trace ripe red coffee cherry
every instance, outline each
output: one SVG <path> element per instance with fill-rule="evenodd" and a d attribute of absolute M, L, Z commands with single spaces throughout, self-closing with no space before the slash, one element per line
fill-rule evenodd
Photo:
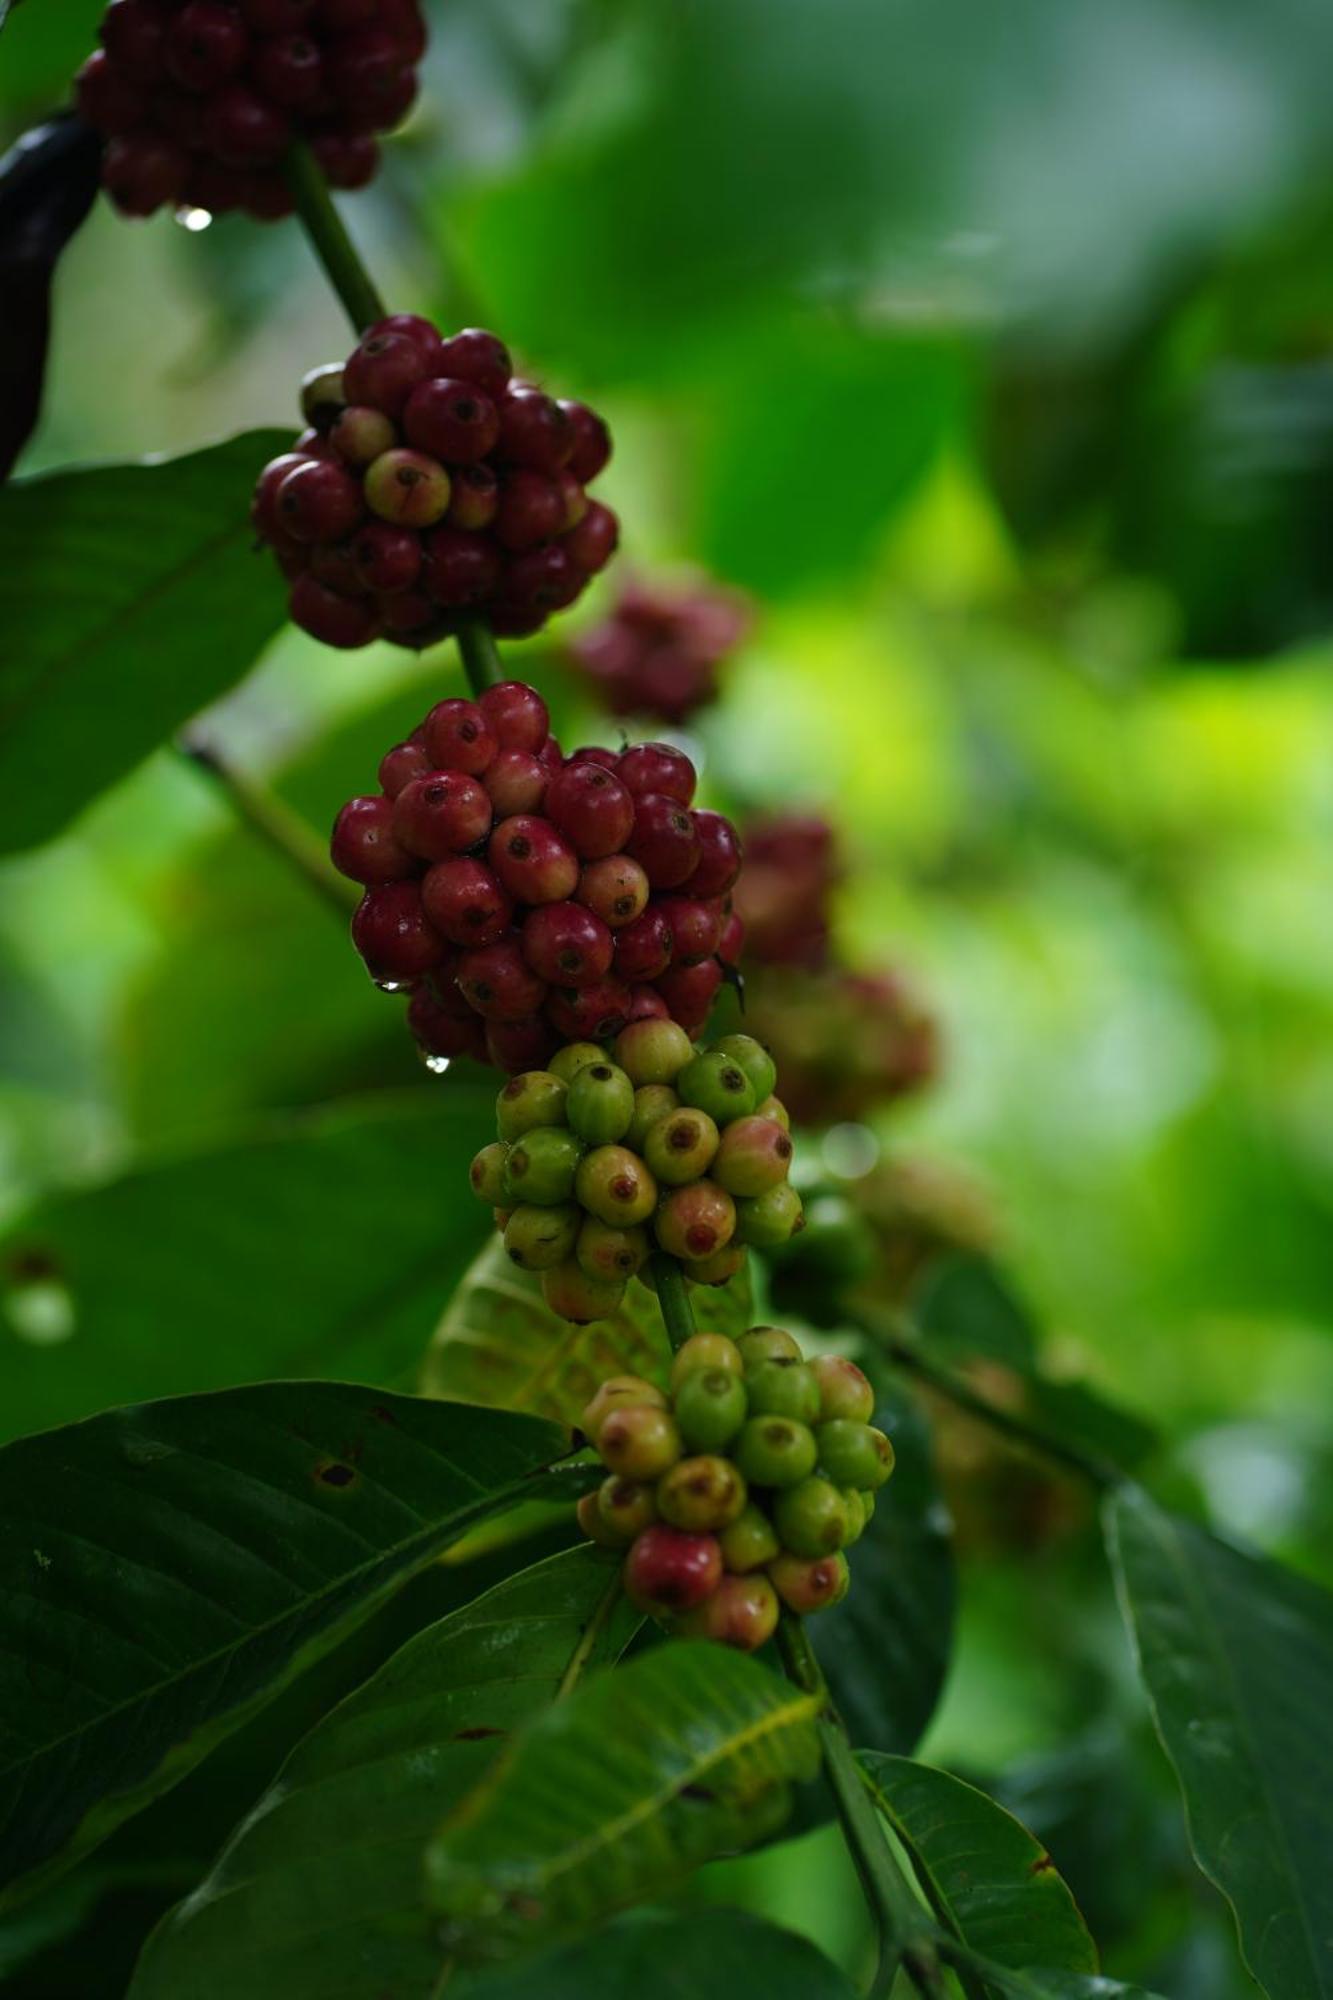
<path fill-rule="evenodd" d="M 379 17 L 381 26 L 395 37 L 404 60 L 412 64 L 419 63 L 427 48 L 427 33 L 416 0 L 380 0 Z"/>
<path fill-rule="evenodd" d="M 437 372 L 474 383 L 494 401 L 498 401 L 507 389 L 512 373 L 512 364 L 507 348 L 495 335 L 483 329 L 466 328 L 443 342 Z"/>
<path fill-rule="evenodd" d="M 549 737 L 549 714 L 546 703 L 535 689 L 519 681 L 506 681 L 487 688 L 478 696 L 478 702 L 501 749 L 526 751 L 534 755 L 540 754 Z"/>
<path fill-rule="evenodd" d="M 470 700 L 451 698 L 437 703 L 427 715 L 421 729 L 425 747 L 437 768 L 462 771 L 475 776 L 481 775 L 493 761 L 497 753 L 496 741 L 480 708 Z"/>
<path fill-rule="evenodd" d="M 628 1023 L 646 1019 L 669 1019 L 669 1009 L 653 985 L 642 983 L 630 986 L 631 1004 L 627 1018 Z"/>
<path fill-rule="evenodd" d="M 239 71 L 247 55 L 249 41 L 244 24 L 233 8 L 218 0 L 190 0 L 171 23 L 165 38 L 164 55 L 166 70 L 182 88 L 196 92 L 213 92 Z"/>
<path fill-rule="evenodd" d="M 350 552 L 357 580 L 363 589 L 378 593 L 391 593 L 411 588 L 417 581 L 421 563 L 420 539 L 409 530 L 397 528 L 384 521 L 371 521 L 362 526 L 352 539 Z"/>
<path fill-rule="evenodd" d="M 597 574 L 606 565 L 618 546 L 619 524 L 616 515 L 602 503 L 592 501 L 584 518 L 565 536 L 565 545 L 580 569 L 587 575 Z"/>
<path fill-rule="evenodd" d="M 617 1033 L 629 1020 L 632 998 L 628 985 L 616 978 L 609 976 L 583 988 L 554 990 L 548 999 L 548 1015 L 566 1041 L 604 1041 Z"/>
<path fill-rule="evenodd" d="M 667 970 L 672 958 L 672 937 L 670 925 L 659 906 L 651 904 L 637 917 L 618 931 L 615 937 L 614 963 L 618 975 L 630 982 L 654 980 Z"/>
<path fill-rule="evenodd" d="M 279 484 L 272 506 L 272 517 L 287 535 L 302 542 L 331 542 L 344 538 L 363 517 L 364 510 L 359 482 L 339 465 L 308 458 L 290 470 Z"/>
<path fill-rule="evenodd" d="M 584 517 L 590 503 L 583 488 L 573 475 L 566 468 L 553 476 L 562 497 L 563 517 L 562 525 L 564 529 L 574 528 Z"/>
<path fill-rule="evenodd" d="M 395 798 L 413 778 L 422 776 L 433 768 L 422 744 L 410 740 L 393 747 L 386 753 L 379 766 L 377 776 L 382 789 L 390 799 Z"/>
<path fill-rule="evenodd" d="M 632 922 L 648 904 L 650 889 L 647 877 L 640 865 L 622 853 L 587 864 L 581 872 L 576 897 L 614 931 Z"/>
<path fill-rule="evenodd" d="M 88 57 L 76 76 L 76 98 L 79 111 L 88 122 L 105 135 L 129 132 L 143 125 L 148 116 L 148 99 L 145 89 L 99 48 Z"/>
<path fill-rule="evenodd" d="M 125 215 L 145 217 L 176 197 L 189 164 L 184 151 L 166 139 L 147 132 L 126 138 L 112 138 L 103 157 L 102 179 L 110 195 Z"/>
<path fill-rule="evenodd" d="M 643 1612 L 662 1617 L 689 1611 L 712 1595 L 721 1581 L 723 1572 L 721 1549 L 715 1536 L 688 1533 L 657 1522 L 644 1530 L 631 1546 L 625 1565 L 625 1589 L 633 1604 Z"/>
<path fill-rule="evenodd" d="M 385 797 L 361 796 L 350 799 L 339 811 L 331 837 L 330 852 L 334 867 L 351 879 L 368 886 L 404 877 L 413 872 L 415 862 L 392 833 L 392 802 Z"/>
<path fill-rule="evenodd" d="M 722 971 L 716 960 L 706 960 L 699 964 L 687 967 L 670 966 L 654 983 L 668 1007 L 672 1017 L 690 1032 L 703 1026 L 722 982 Z"/>
<path fill-rule="evenodd" d="M 620 753 L 606 746 L 593 745 L 582 747 L 572 753 L 569 762 L 574 763 L 590 762 L 599 764 L 614 773 L 618 765 Z"/>
<path fill-rule="evenodd" d="M 698 963 L 713 956 L 719 945 L 725 920 L 719 902 L 696 899 L 693 895 L 681 896 L 663 896 L 655 906 L 668 924 L 672 943 L 671 962 L 686 966 Z M 692 877 L 690 887 L 695 887 Z"/>
<path fill-rule="evenodd" d="M 239 0 L 240 10 L 248 25 L 256 34 L 264 36 L 284 35 L 296 31 L 308 23 L 315 10 L 315 0 Z"/>
<path fill-rule="evenodd" d="M 352 919 L 353 942 L 375 978 L 397 980 L 413 979 L 439 965 L 446 955 L 447 945 L 427 920 L 416 883 L 398 880 L 368 889 Z"/>
<path fill-rule="evenodd" d="M 424 572 L 431 594 L 442 607 L 456 609 L 483 602 L 489 598 L 498 584 L 501 572 L 500 558 L 489 537 L 448 526 L 433 529 L 424 541 Z"/>
<path fill-rule="evenodd" d="M 422 902 L 429 919 L 447 940 L 460 946 L 475 947 L 497 942 L 509 930 L 514 906 L 491 870 L 475 858 L 459 856 L 435 864 L 421 881 Z"/>
<path fill-rule="evenodd" d="M 728 1245 L 735 1231 L 736 1213 L 733 1199 L 710 1179 L 702 1179 L 670 1191 L 663 1199 L 654 1218 L 654 1229 L 659 1243 L 670 1255 L 683 1258 L 705 1258 Z"/>
<path fill-rule="evenodd" d="M 166 22 L 161 14 L 140 0 L 111 0 L 99 28 L 99 37 L 118 69 L 137 81 L 154 82 L 162 72 Z"/>
<path fill-rule="evenodd" d="M 563 502 L 559 489 L 549 477 L 532 470 L 519 469 L 508 474 L 502 482 L 494 523 L 495 533 L 505 548 L 516 553 L 535 547 L 559 534 L 563 525 Z"/>
<path fill-rule="evenodd" d="M 494 403 L 471 382 L 439 376 L 420 383 L 409 396 L 401 419 L 409 443 L 453 465 L 483 459 L 495 444 L 499 434 L 499 418 Z"/>
<path fill-rule="evenodd" d="M 405 331 L 380 331 L 373 329 L 363 337 L 344 368 L 344 384 L 349 403 L 369 406 L 396 420 L 401 414 L 412 392 L 431 373 L 431 358 L 421 342 Z"/>
<path fill-rule="evenodd" d="M 575 902 L 548 903 L 530 911 L 522 923 L 523 952 L 531 968 L 551 984 L 562 987 L 585 987 L 602 979 L 610 969 L 612 956 L 612 933 L 590 910 Z"/>
<path fill-rule="evenodd" d="M 692 814 L 680 801 L 663 794 L 648 794 L 637 799 L 633 832 L 625 844 L 625 851 L 643 867 L 653 888 L 660 890 L 682 886 L 693 873 L 699 856 L 699 843 Z"/>
<path fill-rule="evenodd" d="M 499 504 L 499 479 L 493 467 L 487 462 L 459 465 L 451 475 L 452 491 L 446 520 L 449 525 L 463 530 L 476 531 L 489 526 L 494 520 Z"/>
<path fill-rule="evenodd" d="M 407 65 L 395 36 L 374 27 L 338 38 L 330 47 L 327 69 L 328 88 L 357 123 L 383 128 L 400 116 L 400 79 Z"/>
<path fill-rule="evenodd" d="M 500 750 L 482 778 L 498 819 L 537 812 L 541 806 L 548 781 L 547 769 L 540 759 L 523 750 Z"/>
<path fill-rule="evenodd" d="M 388 335 L 401 336 L 413 342 L 431 365 L 431 372 L 435 373 L 439 365 L 443 344 L 437 329 L 430 320 L 418 314 L 399 313 L 387 316 L 370 326 L 362 337 L 363 342 Z M 370 8 L 367 18 L 372 19 L 383 0 L 377 0 Z"/>
<path fill-rule="evenodd" d="M 463 952 L 456 976 L 459 989 L 478 1014 L 489 1020 L 500 1021 L 520 1020 L 536 1013 L 547 997 L 547 986 L 529 969 L 516 938 L 512 934 L 488 946 Z"/>
<path fill-rule="evenodd" d="M 365 187 L 373 179 L 379 165 L 379 148 L 370 134 L 333 132 L 316 135 L 311 141 L 312 149 L 319 167 L 332 187 L 350 191 Z"/>
<path fill-rule="evenodd" d="M 499 402 L 499 441 L 503 456 L 515 465 L 538 472 L 555 473 L 566 465 L 573 453 L 576 437 L 574 426 L 567 412 L 556 401 L 531 385 L 513 385 Z"/>
<path fill-rule="evenodd" d="M 694 814 L 695 829 L 699 844 L 699 859 L 690 883 L 691 894 L 705 898 L 722 896 L 733 887 L 741 872 L 742 848 L 736 829 L 725 816 L 708 810 L 697 810 Z"/>
<path fill-rule="evenodd" d="M 558 1046 L 558 1038 L 542 1015 L 534 1014 L 515 1021 L 487 1021 L 484 1027 L 486 1054 L 494 1065 L 513 1075 L 543 1068 Z"/>
<path fill-rule="evenodd" d="M 518 815 L 500 823 L 493 831 L 488 848 L 488 860 L 505 887 L 517 901 L 531 905 L 569 900 L 579 880 L 578 857 L 556 828 L 545 818 L 534 815 Z"/>
<path fill-rule="evenodd" d="M 289 610 L 294 623 L 323 643 L 341 649 L 356 649 L 376 637 L 381 627 L 375 603 L 369 599 L 354 599 L 339 595 L 308 574 L 297 577 L 289 596 Z"/>
<path fill-rule="evenodd" d="M 507 603 L 518 610 L 536 610 L 545 614 L 572 604 L 585 586 L 586 579 L 573 562 L 565 548 L 557 541 L 512 557 L 505 565 L 503 577 L 503 595 Z"/>
<path fill-rule="evenodd" d="M 633 746 L 621 753 L 617 766 L 617 774 L 625 787 L 636 799 L 655 794 L 673 798 L 688 807 L 692 799 L 697 782 L 697 774 L 691 759 L 672 745 L 660 742 L 648 742 Z"/>
<path fill-rule="evenodd" d="M 449 619 L 427 593 L 419 588 L 381 596 L 378 602 L 384 636 L 401 645 L 419 650 L 446 635 L 450 628 Z"/>
<path fill-rule="evenodd" d="M 550 780 L 544 802 L 545 815 L 565 834 L 581 858 L 592 861 L 620 852 L 633 830 L 635 819 L 634 801 L 619 779 L 600 764 L 590 761 L 572 761 Z"/>
<path fill-rule="evenodd" d="M 485 835 L 491 824 L 491 804 L 482 786 L 464 773 L 435 769 L 408 783 L 394 801 L 394 828 L 397 839 L 411 852 L 430 860 L 442 860 L 475 846 Z"/>
<path fill-rule="evenodd" d="M 224 165 L 247 168 L 277 163 L 290 141 L 291 127 L 286 117 L 263 97 L 241 84 L 232 83 L 208 101 L 203 130 L 211 148 Z"/>
<path fill-rule="evenodd" d="M 430 527 L 442 518 L 449 504 L 450 478 L 442 465 L 426 455 L 399 447 L 383 453 L 364 473 L 364 498 L 373 513 L 396 525 L 415 528 Z"/>
<path fill-rule="evenodd" d="M 574 449 L 568 461 L 568 470 L 581 484 L 587 484 L 597 477 L 611 457 L 611 440 L 609 430 L 603 419 L 582 403 L 571 399 L 562 399 L 560 406 L 572 426 L 574 437 Z"/>
<path fill-rule="evenodd" d="M 739 964 L 745 941 L 745 925 L 738 912 L 732 911 L 725 920 L 718 948 L 718 956 L 723 963 L 733 967 Z"/>
<path fill-rule="evenodd" d="M 250 74 L 261 93 L 286 109 L 299 110 L 310 105 L 320 95 L 324 60 L 318 43 L 309 35 L 295 34 L 263 40 L 256 47 L 251 57 Z"/>

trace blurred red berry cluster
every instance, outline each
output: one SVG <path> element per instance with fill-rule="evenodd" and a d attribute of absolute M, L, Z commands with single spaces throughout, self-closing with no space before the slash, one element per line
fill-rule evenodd
<path fill-rule="evenodd" d="M 640 716 L 678 725 L 717 698 L 720 666 L 746 635 L 751 622 L 750 608 L 740 594 L 701 584 L 672 588 L 635 583 L 624 589 L 607 619 L 569 642 L 568 655 L 576 671 L 611 715 Z"/>

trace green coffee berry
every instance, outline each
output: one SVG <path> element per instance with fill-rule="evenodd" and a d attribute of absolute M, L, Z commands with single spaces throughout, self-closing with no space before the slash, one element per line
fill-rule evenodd
<path fill-rule="evenodd" d="M 843 1547 L 850 1547 L 860 1538 L 866 1525 L 867 1517 L 861 1492 L 849 1487 L 841 1489 L 848 1516 L 848 1530 Z"/>
<path fill-rule="evenodd" d="M 585 1154 L 578 1164 L 575 1187 L 578 1200 L 591 1215 L 614 1227 L 630 1227 L 643 1222 L 652 1214 L 657 1202 L 657 1186 L 651 1172 L 637 1155 L 618 1145 L 602 1145 Z"/>
<path fill-rule="evenodd" d="M 724 1248 L 730 1241 L 735 1229 L 736 1218 L 735 1205 L 729 1195 L 710 1180 L 705 1179 L 671 1190 L 658 1205 L 652 1222 L 659 1245 L 670 1255 L 684 1259 L 704 1259 Z"/>
<path fill-rule="evenodd" d="M 748 1246 L 760 1249 L 776 1249 L 789 1241 L 802 1225 L 803 1211 L 800 1197 L 790 1185 L 784 1182 L 751 1199 L 742 1200 L 738 1206 L 738 1234 Z"/>
<path fill-rule="evenodd" d="M 577 1324 L 585 1324 L 611 1317 L 621 1306 L 625 1288 L 623 1282 L 606 1283 L 589 1277 L 573 1258 L 542 1272 L 541 1283 L 543 1297 L 548 1307 L 560 1317 Z"/>
<path fill-rule="evenodd" d="M 734 1573 L 743 1573 L 760 1568 L 771 1562 L 780 1554 L 781 1546 L 771 1520 L 759 1507 L 749 1502 L 738 1517 L 724 1529 L 719 1537 L 726 1569 Z"/>
<path fill-rule="evenodd" d="M 598 1492 L 589 1492 L 582 1496 L 576 1505 L 576 1516 L 582 1532 L 597 1545 L 623 1552 L 627 1539 L 605 1520 L 600 1509 Z"/>
<path fill-rule="evenodd" d="M 646 1527 L 659 1517 L 654 1487 L 611 1474 L 603 1482 L 596 1494 L 599 1514 L 604 1524 L 623 1542 L 630 1542 Z"/>
<path fill-rule="evenodd" d="M 680 1106 L 677 1094 L 666 1085 L 651 1084 L 641 1086 L 635 1090 L 633 1115 L 624 1139 L 630 1148 L 642 1154 L 648 1133 L 656 1122 Z"/>
<path fill-rule="evenodd" d="M 744 1267 L 747 1255 L 745 1247 L 733 1241 L 707 1258 L 686 1260 L 686 1273 L 691 1282 L 711 1286 L 723 1286 Z"/>
<path fill-rule="evenodd" d="M 725 1575 L 710 1596 L 674 1620 L 673 1629 L 679 1636 L 705 1638 L 748 1652 L 756 1651 L 772 1636 L 780 1616 L 780 1604 L 775 1588 L 767 1575 Z"/>
<path fill-rule="evenodd" d="M 786 1180 L 791 1165 L 793 1146 L 787 1131 L 775 1121 L 752 1115 L 735 1121 L 723 1132 L 712 1171 L 714 1177 L 732 1196 L 754 1198 Z"/>
<path fill-rule="evenodd" d="M 737 1435 L 749 1412 L 746 1387 L 737 1374 L 725 1368 L 698 1369 L 686 1375 L 674 1393 L 674 1413 L 686 1445 L 694 1451 L 710 1452 L 719 1450 Z"/>
<path fill-rule="evenodd" d="M 499 1093 L 496 1102 L 497 1129 L 502 1140 L 514 1141 L 536 1127 L 557 1126 L 566 1123 L 565 1104 L 567 1086 L 560 1078 L 547 1071 L 530 1071 L 511 1077 Z"/>
<path fill-rule="evenodd" d="M 828 1479 L 815 1475 L 785 1487 L 775 1498 L 773 1512 L 774 1524 L 785 1550 L 811 1559 L 838 1551 L 846 1542 L 849 1526 L 848 1511 L 840 1489 Z"/>
<path fill-rule="evenodd" d="M 599 1045 L 589 1042 L 576 1042 L 565 1045 L 551 1058 L 550 1073 L 568 1085 L 583 1066 L 605 1060 L 605 1052 Z"/>
<path fill-rule="evenodd" d="M 733 1456 L 747 1481 L 754 1486 L 781 1488 L 792 1486 L 811 1475 L 817 1461 L 817 1448 L 813 1432 L 803 1424 L 781 1417 L 756 1417 L 747 1419 L 733 1449 Z"/>
<path fill-rule="evenodd" d="M 785 1359 L 765 1358 L 746 1368 L 745 1385 L 752 1415 L 784 1416 L 813 1427 L 820 1415 L 820 1394 L 817 1378 L 806 1364 Z M 855 1483 L 840 1479 L 839 1483 Z"/>
<path fill-rule="evenodd" d="M 710 1051 L 695 1057 L 676 1077 L 675 1086 L 683 1104 L 705 1111 L 720 1128 L 752 1112 L 756 1102 L 755 1092 L 744 1070 L 726 1055 Z"/>
<path fill-rule="evenodd" d="M 565 1112 L 568 1125 L 579 1136 L 594 1146 L 618 1141 L 628 1130 L 634 1111 L 634 1088 L 624 1071 L 605 1061 L 582 1066 L 569 1085 Z"/>
<path fill-rule="evenodd" d="M 711 1453 L 682 1458 L 661 1477 L 654 1492 L 659 1514 L 673 1526 L 689 1532 L 714 1533 L 738 1519 L 746 1504 L 746 1487 L 735 1465 L 729 1458 Z"/>
<path fill-rule="evenodd" d="M 846 1558 L 840 1553 L 808 1560 L 785 1551 L 767 1566 L 767 1573 L 783 1603 L 796 1614 L 814 1613 L 839 1602 L 846 1594 L 850 1578 Z"/>
<path fill-rule="evenodd" d="M 781 1361 L 801 1362 L 803 1358 L 801 1347 L 794 1337 L 784 1329 L 768 1325 L 751 1327 L 739 1336 L 736 1344 L 741 1357 L 743 1369 L 748 1369 L 763 1360 L 773 1359 Z"/>
<path fill-rule="evenodd" d="M 618 1035 L 613 1046 L 614 1059 L 626 1072 L 636 1086 L 657 1084 L 669 1085 L 695 1057 L 695 1048 L 688 1035 L 676 1022 L 659 1018 L 639 1020 L 628 1024 Z"/>
<path fill-rule="evenodd" d="M 613 1408 L 644 1406 L 665 1410 L 668 1401 L 660 1389 L 646 1379 L 629 1375 L 609 1377 L 602 1383 L 582 1412 L 579 1427 L 592 1442 L 596 1443 L 602 1422 Z"/>
<path fill-rule="evenodd" d="M 744 1072 L 750 1082 L 757 1104 L 768 1097 L 776 1087 L 777 1067 L 769 1051 L 754 1037 L 741 1033 L 736 1033 L 722 1037 L 711 1046 L 710 1053 L 719 1054 L 736 1063 Z"/>
<path fill-rule="evenodd" d="M 668 1186 L 681 1186 L 697 1180 L 706 1173 L 719 1148 L 719 1131 L 712 1118 L 698 1109 L 680 1108 L 660 1119 L 648 1130 L 643 1149 L 644 1158 L 657 1179 Z"/>
<path fill-rule="evenodd" d="M 645 1230 L 639 1227 L 617 1228 L 591 1216 L 582 1215 L 575 1254 L 580 1267 L 589 1277 L 610 1283 L 626 1281 L 641 1269 L 651 1251 L 651 1245 Z"/>
<path fill-rule="evenodd" d="M 505 1169 L 505 1197 L 511 1204 L 530 1203 L 552 1205 L 567 1201 L 574 1189 L 576 1172 L 585 1153 L 583 1142 L 563 1127 L 534 1127 L 510 1148 Z"/>
<path fill-rule="evenodd" d="M 622 1477 L 640 1482 L 658 1480 L 680 1459 L 682 1446 L 678 1428 L 670 1412 L 640 1405 L 614 1407 L 603 1420 L 598 1435 L 598 1451 L 608 1468 Z"/>
<path fill-rule="evenodd" d="M 873 1385 L 857 1365 L 843 1356 L 821 1355 L 814 1358 L 810 1364 L 819 1382 L 821 1394 L 821 1414 L 824 1421 L 844 1419 L 868 1424 L 874 1413 L 875 1397 Z"/>
<path fill-rule="evenodd" d="M 721 1370 L 740 1377 L 745 1364 L 740 1349 L 729 1337 L 717 1333 L 701 1332 L 688 1337 L 674 1355 L 670 1380 L 673 1395 L 677 1394 L 685 1380 L 694 1372 L 704 1370 Z"/>
<path fill-rule="evenodd" d="M 835 1419 L 818 1425 L 816 1432 L 820 1467 L 835 1484 L 862 1490 L 875 1490 L 890 1477 L 893 1464 L 893 1447 L 886 1436 L 866 1423 L 848 1419 Z"/>
<path fill-rule="evenodd" d="M 492 1207 L 501 1206 L 505 1198 L 505 1169 L 509 1148 L 504 1143 L 492 1142 L 481 1149 L 473 1159 L 469 1172 L 470 1185 L 479 1198 Z"/>
<path fill-rule="evenodd" d="M 791 1128 L 791 1117 L 785 1106 L 777 1096 L 771 1094 L 756 1106 L 756 1115 L 769 1119 L 779 1124 L 789 1132 Z"/>
<path fill-rule="evenodd" d="M 548 1269 L 572 1256 L 583 1218 L 580 1209 L 572 1203 L 546 1207 L 521 1203 L 512 1213 L 504 1231 L 505 1250 L 510 1260 L 521 1268 L 532 1271 Z"/>

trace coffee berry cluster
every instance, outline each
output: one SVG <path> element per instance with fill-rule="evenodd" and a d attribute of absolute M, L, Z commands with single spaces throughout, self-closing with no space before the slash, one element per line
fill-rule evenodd
<path fill-rule="evenodd" d="M 874 1389 L 855 1363 L 829 1354 L 806 1360 L 791 1333 L 764 1325 L 733 1339 L 703 1332 L 684 1341 L 673 1361 L 669 1396 L 642 1379 L 623 1375 L 604 1382 L 583 1413 L 582 1428 L 608 1470 L 603 1484 L 579 1503 L 579 1524 L 596 1543 L 625 1551 L 624 1586 L 634 1605 L 681 1635 L 712 1638 L 751 1651 L 771 1637 L 782 1604 L 803 1615 L 839 1602 L 850 1585 L 845 1551 L 862 1533 L 895 1460 L 891 1441 L 872 1425 Z"/>
<path fill-rule="evenodd" d="M 537 631 L 551 612 L 571 605 L 616 550 L 617 517 L 585 491 L 610 459 L 611 441 L 605 422 L 582 402 L 556 399 L 514 375 L 509 352 L 495 335 L 472 327 L 446 338 L 422 316 L 397 313 L 371 326 L 345 364 L 317 367 L 305 377 L 301 401 L 308 429 L 262 471 L 255 492 L 251 519 L 288 579 L 292 620 L 325 644 L 356 649 L 379 636 L 418 649 L 456 630 L 461 617 L 483 615 L 495 632 L 514 637 Z"/>
<path fill-rule="evenodd" d="M 600 703 L 614 716 L 651 718 L 678 725 L 718 697 L 720 668 L 745 636 L 750 624 L 750 610 L 739 594 L 701 583 L 672 589 L 635 583 L 624 588 L 606 619 L 568 642 L 570 664 Z"/>
<path fill-rule="evenodd" d="M 417 0 L 111 0 L 100 27 L 100 44 L 76 79 L 77 108 L 105 140 L 102 184 L 123 213 L 145 217 L 164 205 L 195 207 L 216 214 L 241 208 L 258 220 L 274 220 L 290 212 L 292 203 L 281 165 L 294 140 L 308 141 L 326 179 L 340 189 L 360 188 L 371 180 L 379 163 L 375 135 L 397 125 L 413 103 L 427 34 Z"/>
<path fill-rule="evenodd" d="M 410 990 L 408 1023 L 429 1063 L 467 1055 L 513 1072 L 540 1069 L 564 1041 L 606 1041 L 635 1018 L 672 1018 L 690 1033 L 699 1033 L 742 935 L 729 903 L 742 858 L 736 831 L 721 814 L 691 808 L 696 778 L 691 760 L 666 743 L 579 751 L 566 760 L 550 734 L 547 706 L 533 687 L 511 681 L 486 689 L 476 700 L 448 699 L 436 704 L 408 740 L 389 749 L 379 768 L 380 793 L 351 798 L 337 816 L 330 849 L 336 867 L 366 889 L 351 934 L 374 979 L 389 990 Z"/>
<path fill-rule="evenodd" d="M 643 1272 L 655 1248 L 679 1260 L 688 1279 L 722 1285 L 743 1267 L 747 1247 L 773 1248 L 787 1242 L 802 1223 L 802 1202 L 787 1182 L 793 1151 L 785 1110 L 773 1093 L 775 1067 L 762 1045 L 747 1035 L 730 1035 L 701 1051 L 675 1022 L 646 1018 L 622 1028 L 609 1054 L 594 1043 L 571 1043 L 553 1056 L 549 1068 L 514 1076 L 497 1097 L 498 1140 L 476 1155 L 469 1178 L 476 1194 L 495 1209 L 509 1259 L 540 1275 L 545 1302 L 560 1316 L 579 1323 L 603 1318 L 618 1309 L 628 1281 Z"/>

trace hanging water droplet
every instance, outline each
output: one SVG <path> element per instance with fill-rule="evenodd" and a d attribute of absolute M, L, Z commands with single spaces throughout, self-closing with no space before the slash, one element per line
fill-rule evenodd
<path fill-rule="evenodd" d="M 192 233 L 198 233 L 208 228 L 213 220 L 212 214 L 205 209 L 187 204 L 177 208 L 174 214 L 174 221 L 184 229 Z"/>
<path fill-rule="evenodd" d="M 7 1294 L 4 1301 L 4 1312 L 13 1331 L 22 1339 L 35 1346 L 54 1346 L 68 1340 L 76 1329 L 76 1316 L 73 1298 L 67 1286 L 56 1277 L 40 1276 L 15 1285 Z"/>
<path fill-rule="evenodd" d="M 449 1057 L 432 1053 L 422 1049 L 420 1053 L 424 1065 L 432 1074 L 443 1075 L 449 1070 L 451 1061 Z"/>
<path fill-rule="evenodd" d="M 409 989 L 411 982 L 381 978 L 374 978 L 373 983 L 382 993 L 395 994 Z"/>

